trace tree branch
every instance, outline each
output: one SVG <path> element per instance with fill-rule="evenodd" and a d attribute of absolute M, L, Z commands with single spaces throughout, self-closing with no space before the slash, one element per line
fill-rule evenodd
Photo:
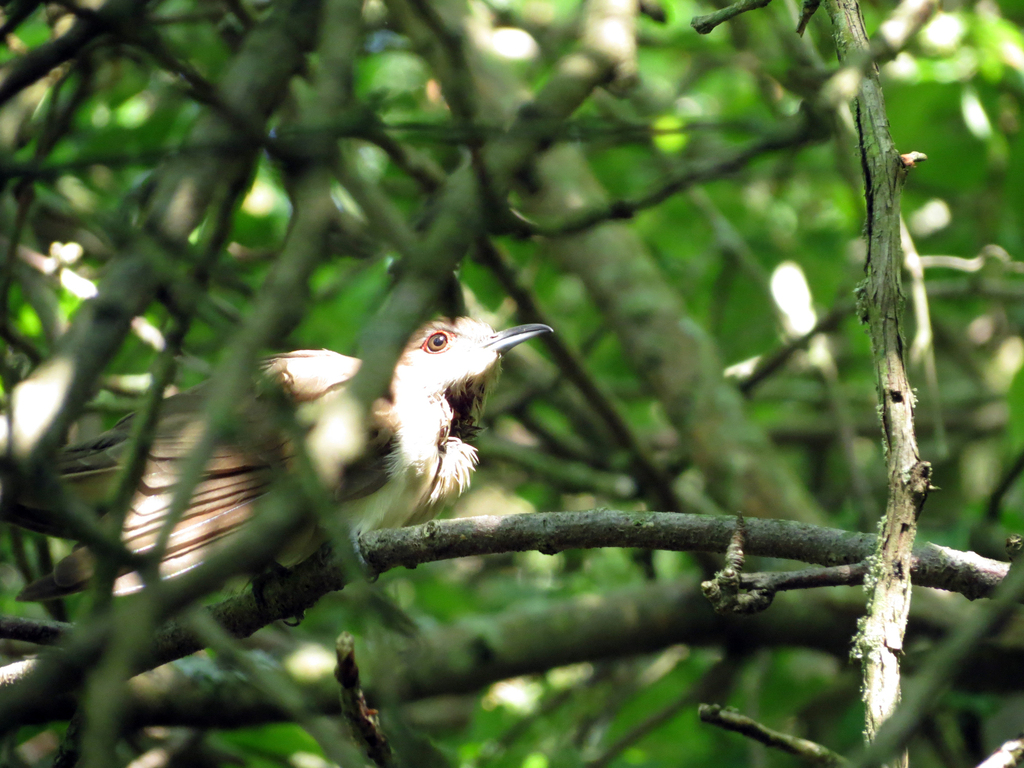
<path fill-rule="evenodd" d="M 889 482 L 889 499 L 869 582 L 871 593 L 868 613 L 855 647 L 863 665 L 867 739 L 873 739 L 882 722 L 892 715 L 900 699 L 900 659 L 911 594 L 911 563 L 917 520 L 930 489 L 931 464 L 920 460 L 914 428 L 914 404 L 917 397 L 909 385 L 903 357 L 901 269 L 903 265 L 900 224 L 900 196 L 907 172 L 889 132 L 885 103 L 876 70 L 872 64 L 860 83 L 854 108 L 864 180 L 866 205 L 867 277 L 858 293 L 862 318 L 867 324 L 873 350 Z M 841 62 L 870 61 L 872 53 L 857 0 L 828 0 L 827 5 Z M 908 759 L 904 753 L 895 764 L 905 766 Z"/>
<path fill-rule="evenodd" d="M 592 594 L 507 609 L 497 614 L 467 617 L 453 624 L 419 632 L 402 645 L 397 658 L 369 659 L 388 676 L 369 693 L 373 699 L 385 685 L 391 702 L 475 691 L 508 677 L 540 673 L 555 666 L 654 652 L 679 643 L 697 647 L 717 648 L 724 644 L 744 653 L 763 648 L 807 647 L 846 661 L 862 603 L 853 595 L 822 592 L 778 596 L 769 611 L 748 617 L 718 616 L 703 597 L 696 579 L 638 585 L 597 595 Z M 133 727 L 153 724 L 234 727 L 287 719 L 287 712 L 257 692 L 251 681 L 239 676 L 225 676 L 213 660 L 196 656 L 185 666 L 170 665 L 130 680 L 129 718 Z M 958 664 L 955 685 L 969 691 L 1012 691 L 1015 678 L 1006 671 L 1024 666 L 1024 648 L 1012 643 L 982 648 Z M 963 615 L 944 601 L 939 612 L 924 608 L 912 613 L 910 631 L 915 638 L 936 638 L 962 623 Z M 38 700 L 19 716 L 26 724 L 71 716 L 73 687 L 67 677 L 40 709 Z M 327 669 L 303 689 L 308 705 L 323 713 L 338 713 L 337 683 Z M 306 576 L 269 582 L 267 597 L 275 606 L 298 590 L 303 595 L 321 567 L 298 567 Z M 26 661 L 0 668 L 0 699 L 7 699 L 13 682 L 28 673 Z M 248 593 L 213 609 L 222 625 L 230 613 L 225 604 L 245 599 L 252 611 L 263 610 Z M 236 637 L 255 630 L 239 622 L 227 627 Z M 179 642 L 185 634 L 162 631 L 161 636 Z M 272 616 L 263 616 L 256 628 L 272 621 Z"/>
<path fill-rule="evenodd" d="M 499 517 L 475 517 L 431 522 L 424 525 L 368 532 L 359 539 L 362 553 L 375 573 L 458 557 L 536 550 L 550 555 L 565 550 L 613 546 L 724 553 L 735 535 L 736 517 L 667 513 L 630 513 L 602 510 L 587 512 L 561 512 Z M 261 602 L 248 593 L 225 600 L 210 609 L 219 622 L 236 636 L 247 636 L 271 622 L 299 614 L 328 592 L 343 588 L 346 579 L 332 558 L 312 557 L 287 573 L 270 575 L 263 583 Z M 828 566 L 857 565 L 874 550 L 875 536 L 787 521 L 744 518 L 744 551 L 749 555 L 788 559 Z M 988 597 L 1003 580 L 1009 565 L 931 543 L 915 547 L 912 569 L 916 585 L 959 592 L 970 599 Z M 178 625 L 168 625 L 156 635 L 149 663 L 161 664 L 188 654 L 202 647 L 194 636 Z M 203 569 L 228 567 L 235 549 L 196 569 L 196 580 L 215 581 Z M 190 578 L 180 577 L 167 583 L 183 594 L 196 587 Z M 262 517 L 253 520 L 255 539 L 264 537 Z M 238 551 L 246 551 L 244 541 Z"/>
<path fill-rule="evenodd" d="M 847 764 L 842 756 L 817 743 L 771 729 L 729 708 L 724 708 L 718 705 L 701 705 L 698 710 L 701 721 L 728 730 L 734 731 L 768 746 L 797 756 L 814 765 L 826 766 L 833 768 Z"/>
<path fill-rule="evenodd" d="M 699 34 L 708 34 L 719 25 L 745 12 L 766 7 L 772 0 L 741 0 L 712 13 L 693 17 L 691 21 L 691 27 Z"/>

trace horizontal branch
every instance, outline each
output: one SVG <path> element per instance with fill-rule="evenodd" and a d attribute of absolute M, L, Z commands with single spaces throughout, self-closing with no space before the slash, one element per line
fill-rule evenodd
<path fill-rule="evenodd" d="M 576 548 L 623 547 L 685 551 L 724 552 L 735 531 L 736 517 L 670 513 L 630 513 L 604 511 L 540 513 L 501 517 L 487 516 L 433 522 L 408 528 L 373 531 L 360 537 L 362 553 L 371 569 L 378 574 L 399 566 L 414 567 L 418 564 L 466 556 L 537 550 L 549 555 Z M 312 557 L 287 573 L 272 573 L 262 580 L 260 601 L 249 590 L 209 608 L 215 619 L 232 635 L 243 638 L 274 621 L 299 615 L 325 594 L 344 587 L 345 580 L 334 558 Z M 745 553 L 829 566 L 857 564 L 873 551 L 875 536 L 787 521 L 746 518 L 745 523 Z M 912 572 L 915 585 L 956 591 L 972 599 L 989 595 L 1006 575 L 1008 564 L 932 544 L 915 547 Z M 198 651 L 203 645 L 189 627 L 172 621 L 157 632 L 143 668 L 148 669 Z M 32 663 L 20 667 L 0 669 L 0 693 L 24 678 L 36 664 Z M 91 657 L 103 640 L 95 626 L 87 637 L 81 637 L 80 661 Z M 422 681 L 409 681 L 409 696 L 416 697 Z M 196 581 L 204 579 L 202 566 L 189 575 Z M 510 675 L 522 674 L 512 665 Z M 72 663 L 66 653 L 59 658 Z M 640 651 L 633 638 L 633 652 Z M 82 633 L 73 632 L 70 642 Z"/>
<path fill-rule="evenodd" d="M 733 516 L 648 512 L 628 513 L 610 510 L 540 513 L 505 516 L 484 516 L 435 521 L 423 525 L 367 532 L 360 540 L 363 557 L 376 575 L 400 566 L 414 568 L 420 564 L 462 557 L 530 551 L 553 555 L 566 550 L 616 547 L 724 553 L 734 535 L 737 519 Z M 790 521 L 745 518 L 744 550 L 747 555 L 778 558 L 831 567 L 827 571 L 785 572 L 775 579 L 769 574 L 750 574 L 742 584 L 747 588 L 775 585 L 778 590 L 855 583 L 860 576 L 860 563 L 872 552 L 876 536 Z M 247 593 L 226 600 L 210 609 L 237 636 L 246 636 L 273 621 L 300 614 L 325 593 L 343 588 L 346 580 L 331 558 L 313 557 L 286 573 L 271 573 L 262 582 L 262 604 L 254 611 L 255 600 Z M 957 592 L 971 599 L 986 597 L 1001 583 L 1009 564 L 926 542 L 915 548 L 912 574 L 915 585 Z M 0 636 L 51 643 L 72 627 L 52 621 L 44 627 L 36 622 L 33 629 L 0 622 Z M 198 646 L 179 645 L 185 639 L 178 628 L 167 628 L 158 635 L 154 650 L 157 662 L 166 662 L 197 650 Z"/>
<path fill-rule="evenodd" d="M 861 591 L 780 594 L 767 611 L 751 616 L 719 616 L 701 593 L 699 579 L 690 577 L 661 583 L 642 582 L 619 589 L 507 606 L 499 612 L 466 616 L 443 626 L 423 626 L 402 645 L 395 662 L 371 654 L 364 662 L 378 672 L 368 694 L 372 700 L 407 702 L 431 697 L 476 692 L 502 679 L 540 673 L 557 666 L 653 653 L 681 643 L 692 648 L 719 648 L 725 645 L 748 654 L 760 649 L 805 648 L 829 655 L 842 664 L 848 663 L 850 644 L 864 605 Z M 243 675 L 226 675 L 214 659 L 202 656 L 135 677 L 129 682 L 131 727 L 154 725 L 234 728 L 287 720 L 288 714 Z M 1019 691 L 1021 676 L 1008 672 L 1024 666 L 1024 648 L 1013 641 L 983 646 L 957 668 L 955 687 L 972 693 Z M 963 613 L 945 600 L 931 604 L 916 602 L 911 614 L 910 643 L 932 642 L 962 621 Z M 338 714 L 338 687 L 331 668 L 324 666 L 318 675 L 301 682 L 307 707 L 323 714 Z M 68 718 L 74 710 L 73 696 L 64 687 L 22 721 L 32 723 Z M 389 675 L 386 686 L 379 678 L 381 667 Z M 15 676 L 22 670 L 14 664 L 5 667 Z"/>
<path fill-rule="evenodd" d="M 398 566 L 413 567 L 421 563 L 466 556 L 532 550 L 553 554 L 570 549 L 584 549 L 610 546 L 678 551 L 725 552 L 736 526 L 736 517 L 669 513 L 629 513 L 603 510 L 584 512 L 560 512 L 498 517 L 485 516 L 433 522 L 421 526 L 370 532 L 361 537 L 364 557 L 373 569 L 380 573 Z M 788 521 L 745 518 L 745 552 L 749 555 L 788 559 L 818 565 L 832 566 L 857 564 L 872 553 L 876 536 Z M 1004 577 L 1009 564 L 933 544 L 924 544 L 915 548 L 912 574 L 915 585 L 958 592 L 971 599 L 988 596 Z"/>

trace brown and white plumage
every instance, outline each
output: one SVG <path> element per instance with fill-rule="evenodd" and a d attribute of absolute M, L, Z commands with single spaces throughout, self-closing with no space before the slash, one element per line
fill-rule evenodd
<path fill-rule="evenodd" d="M 433 517 L 446 502 L 464 492 L 476 463 L 476 450 L 467 442 L 475 433 L 486 395 L 498 374 L 500 355 L 519 342 L 550 330 L 545 326 L 521 326 L 497 334 L 486 324 L 467 318 L 429 322 L 412 337 L 398 363 L 388 395 L 373 405 L 368 446 L 359 460 L 345 468 L 344 479 L 333 488 L 340 508 L 355 532 L 420 523 Z M 233 534 L 252 515 L 254 502 L 267 493 L 277 474 L 286 469 L 292 450 L 270 414 L 266 400 L 256 395 L 240 399 L 237 416 L 239 438 L 216 446 L 193 493 L 191 502 L 172 532 L 161 563 L 161 573 L 168 578 L 197 566 L 214 546 Z M 164 401 L 142 477 L 124 523 L 122 538 L 132 552 L 143 553 L 153 548 L 169 509 L 182 465 L 202 431 L 205 388 L 201 385 Z M 325 350 L 301 350 L 268 358 L 262 367 L 298 406 L 315 409 L 343 390 L 360 366 L 360 360 Z M 102 500 L 116 476 L 129 444 L 132 415 L 98 438 L 62 450 L 58 469 L 69 487 L 88 500 Z M 89 551 L 80 548 L 59 563 L 52 574 L 28 586 L 18 599 L 44 600 L 84 588 L 93 571 Z M 46 532 L 45 514 L 26 496 L 15 521 Z M 142 587 L 136 573 L 120 576 L 114 590 L 125 594 Z M 292 548 L 304 555 L 321 539 L 310 532 L 309 541 Z"/>

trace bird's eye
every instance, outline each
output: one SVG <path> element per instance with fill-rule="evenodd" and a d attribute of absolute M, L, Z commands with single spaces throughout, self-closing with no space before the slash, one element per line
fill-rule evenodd
<path fill-rule="evenodd" d="M 429 336 L 423 345 L 423 349 L 430 353 L 438 353 L 443 351 L 448 347 L 449 341 L 449 335 L 444 332 L 436 332 Z"/>

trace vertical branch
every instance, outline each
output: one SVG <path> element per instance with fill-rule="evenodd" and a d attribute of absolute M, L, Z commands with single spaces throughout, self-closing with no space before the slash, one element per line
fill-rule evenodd
<path fill-rule="evenodd" d="M 867 616 L 862 621 L 855 652 L 862 658 L 867 739 L 873 739 L 880 725 L 891 716 L 900 699 L 900 676 L 899 661 L 910 604 L 910 564 L 917 519 L 930 487 L 931 465 L 920 460 L 913 424 L 914 395 L 908 384 L 900 326 L 903 296 L 901 290 L 900 194 L 907 172 L 891 137 L 877 71 L 872 65 L 862 80 L 853 106 L 864 178 L 867 213 L 866 232 L 868 251 L 866 278 L 858 292 L 862 320 L 867 323 L 875 362 L 889 484 L 889 496 L 868 585 L 871 594 Z M 827 6 L 840 59 L 845 62 L 869 55 L 870 46 L 857 0 L 828 0 Z M 893 764 L 907 765 L 905 752 Z"/>

